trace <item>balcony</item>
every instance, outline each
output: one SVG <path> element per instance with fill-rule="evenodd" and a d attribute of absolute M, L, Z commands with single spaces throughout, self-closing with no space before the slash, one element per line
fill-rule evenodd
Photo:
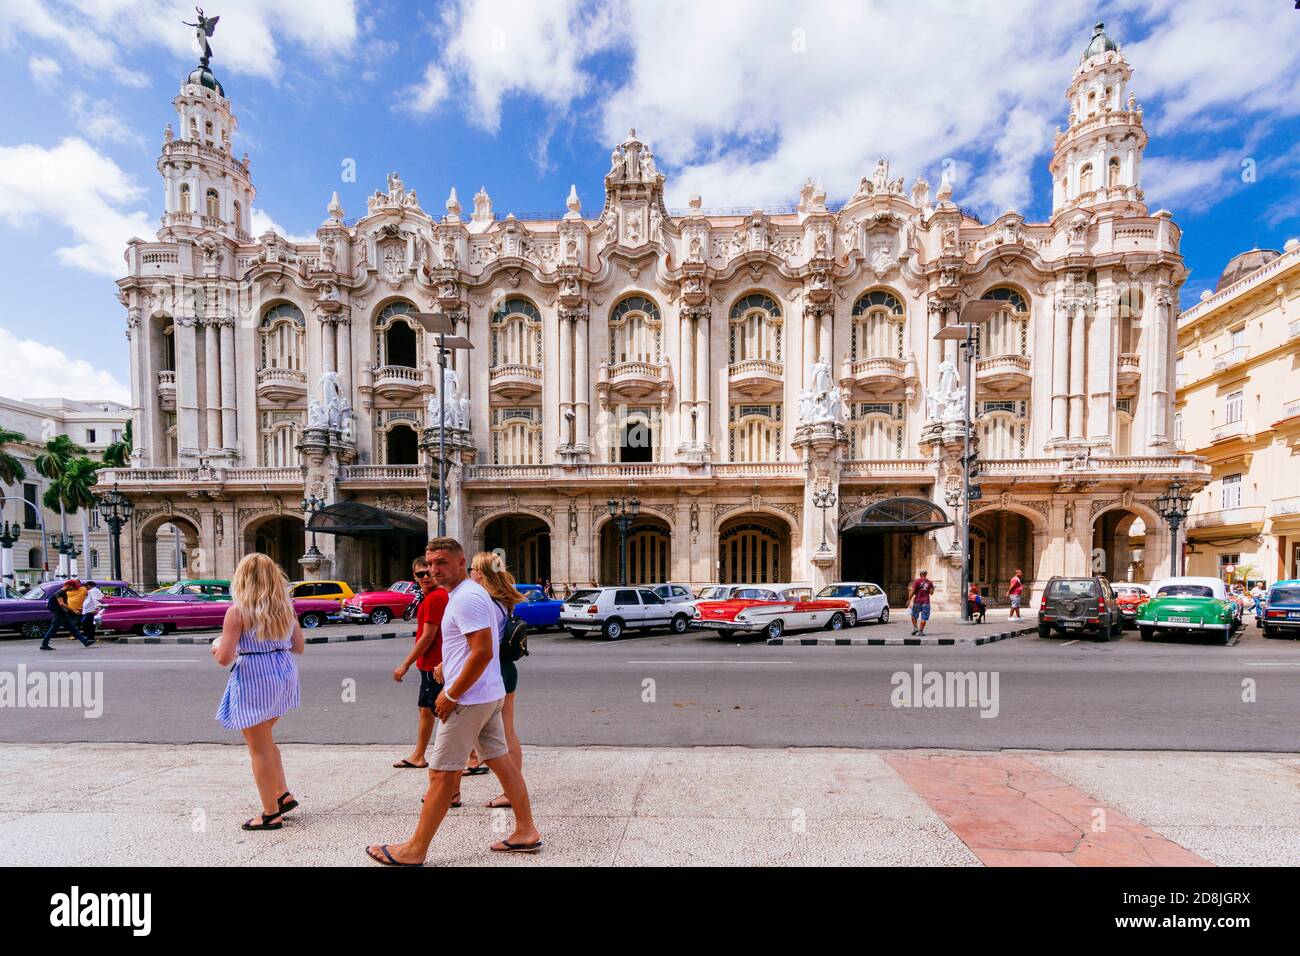
<path fill-rule="evenodd" d="M 1249 357 L 1250 347 L 1245 345 L 1232 348 L 1215 356 L 1213 362 L 1213 371 L 1217 372 L 1245 361 Z"/>
<path fill-rule="evenodd" d="M 420 393 L 425 380 L 424 370 L 418 368 L 403 366 L 382 366 L 373 370 L 373 389 L 382 399 L 398 402 L 407 401 Z"/>
<path fill-rule="evenodd" d="M 716 463 L 711 466 L 711 476 L 718 478 L 754 478 L 775 479 L 780 478 L 803 479 L 807 472 L 807 467 L 804 463 L 796 461 L 757 461 L 753 462 L 736 462 Z"/>
<path fill-rule="evenodd" d="M 1300 496 L 1293 496 L 1288 498 L 1276 499 L 1268 506 L 1268 515 L 1273 518 L 1300 516 Z"/>
<path fill-rule="evenodd" d="M 282 404 L 304 397 L 307 389 L 306 376 L 304 371 L 296 369 L 270 367 L 257 370 L 257 378 L 256 391 L 259 398 Z"/>
<path fill-rule="evenodd" d="M 1030 359 L 1022 355 L 999 355 L 977 360 L 975 374 L 977 386 L 996 392 L 1010 392 L 1028 387 L 1031 380 Z"/>
<path fill-rule="evenodd" d="M 759 397 L 780 389 L 784 380 L 783 363 L 764 359 L 748 359 L 729 365 L 729 381 L 732 390 L 749 397 Z"/>
<path fill-rule="evenodd" d="M 168 412 L 174 412 L 176 408 L 176 374 L 174 370 L 159 370 L 157 377 L 157 392 L 160 411 Z"/>
<path fill-rule="evenodd" d="M 1262 504 L 1229 508 L 1206 512 L 1194 513 L 1189 516 L 1189 531 L 1211 529 L 1228 529 L 1255 532 L 1262 530 L 1266 509 Z"/>
<path fill-rule="evenodd" d="M 1300 339 L 1300 320 L 1294 320 L 1288 326 L 1287 335 L 1286 337 L 1287 341 L 1292 341 Z"/>
<path fill-rule="evenodd" d="M 597 393 L 602 404 L 608 404 L 613 398 L 636 402 L 656 394 L 666 396 L 671 389 L 670 367 L 667 362 L 657 364 L 643 361 L 627 361 L 612 366 L 602 361 L 597 382 Z"/>
<path fill-rule="evenodd" d="M 428 480 L 425 467 L 417 464 L 392 465 L 388 464 L 370 465 L 345 465 L 341 470 L 340 483 L 351 488 L 363 486 L 386 488 L 397 486 L 426 485 Z"/>
<path fill-rule="evenodd" d="M 1139 385 L 1141 376 L 1140 365 L 1140 355 L 1133 353 L 1126 353 L 1118 355 L 1117 362 L 1117 389 L 1120 397 L 1129 397 L 1136 393 Z"/>
<path fill-rule="evenodd" d="M 303 488 L 303 473 L 301 467 L 209 467 L 199 468 L 188 467 L 103 469 L 96 478 L 100 487 L 110 487 L 116 484 L 126 494 L 140 494 L 180 492 L 191 492 L 199 488 L 210 490 L 232 485 L 244 488 L 291 490 L 296 494 Z"/>
<path fill-rule="evenodd" d="M 1300 416 L 1300 399 L 1294 399 L 1283 406 L 1282 411 L 1277 423 L 1288 422 Z"/>
<path fill-rule="evenodd" d="M 503 364 L 489 370 L 489 388 L 493 396 L 513 402 L 539 394 L 542 390 L 543 374 L 541 367 L 519 364 Z"/>
<path fill-rule="evenodd" d="M 876 394 L 890 392 L 904 387 L 907 382 L 907 365 L 905 361 L 892 357 L 879 356 L 856 361 L 844 361 L 841 385 L 852 385 L 867 392 Z"/>
<path fill-rule="evenodd" d="M 1186 387 L 1189 377 L 1187 372 L 1176 372 L 1174 378 L 1176 389 L 1181 389 Z"/>
<path fill-rule="evenodd" d="M 1248 421 L 1242 418 L 1234 421 L 1226 422 L 1211 429 L 1211 442 L 1217 442 L 1246 437 L 1251 433 Z"/>
<path fill-rule="evenodd" d="M 841 481 L 852 479 L 868 479 L 873 481 L 888 479 L 909 479 L 913 481 L 933 474 L 935 467 L 929 459 L 879 460 L 858 459 L 844 461 L 840 471 Z"/>

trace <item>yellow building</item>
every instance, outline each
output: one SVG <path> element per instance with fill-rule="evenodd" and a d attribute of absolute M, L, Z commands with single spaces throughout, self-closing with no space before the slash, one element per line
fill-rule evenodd
<path fill-rule="evenodd" d="M 1204 294 L 1200 303 L 1180 315 L 1177 326 L 1175 437 L 1186 451 L 1205 458 L 1211 469 L 1211 481 L 1194 498 L 1187 531 L 1186 573 L 1265 581 L 1300 577 L 1300 241 L 1290 239 L 1281 254 L 1274 250 L 1250 250 L 1230 260 L 1213 293 Z"/>

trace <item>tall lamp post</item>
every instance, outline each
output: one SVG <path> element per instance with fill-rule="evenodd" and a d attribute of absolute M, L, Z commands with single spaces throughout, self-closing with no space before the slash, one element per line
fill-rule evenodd
<path fill-rule="evenodd" d="M 614 522 L 620 536 L 619 563 L 619 585 L 626 585 L 627 543 L 628 534 L 632 524 L 639 513 L 641 502 L 634 494 L 629 498 L 609 499 L 607 505 L 609 513 Z"/>
<path fill-rule="evenodd" d="M 63 564 L 63 570 L 66 576 L 71 577 L 74 573 L 74 564 L 81 551 L 77 546 L 75 537 L 61 532 L 54 538 L 54 547 L 66 560 Z"/>
<path fill-rule="evenodd" d="M 445 431 L 446 412 L 445 399 L 445 372 L 448 356 L 455 350 L 466 350 L 474 348 L 472 344 L 465 336 L 454 335 L 455 325 L 452 317 L 444 313 L 407 313 L 407 317 L 416 320 L 428 332 L 437 336 L 439 416 L 438 424 L 439 434 L 439 458 L 437 491 L 438 511 L 438 537 L 446 535 L 446 512 L 447 508 L 446 481 Z"/>
<path fill-rule="evenodd" d="M 973 369 L 977 358 L 978 324 L 987 320 L 1003 307 L 1000 301 L 979 299 L 966 302 L 960 310 L 959 322 L 940 329 L 933 338 L 937 340 L 955 340 L 964 351 L 965 357 L 962 427 L 963 434 L 961 516 L 959 529 L 962 564 L 960 592 L 961 619 L 963 623 L 971 623 L 969 602 L 965 599 L 970 582 L 970 550 L 969 541 L 971 489 L 970 482 L 972 459 L 970 437 L 974 396 L 973 383 Z"/>
<path fill-rule="evenodd" d="M 829 552 L 827 537 L 826 511 L 836 505 L 837 497 L 833 488 L 828 481 L 824 486 L 815 489 L 812 496 L 815 507 L 821 510 L 822 516 L 822 540 L 818 549 L 819 553 Z"/>
<path fill-rule="evenodd" d="M 122 580 L 120 537 L 121 528 L 129 521 L 134 508 L 134 503 L 119 492 L 116 482 L 111 490 L 101 498 L 98 506 L 101 517 L 110 529 L 112 573 L 114 580 Z"/>
<path fill-rule="evenodd" d="M 308 515 L 307 523 L 310 527 L 312 517 L 326 506 L 327 502 L 323 497 L 312 494 L 302 499 L 301 508 L 304 514 Z M 311 543 L 303 558 L 320 559 L 324 557 L 317 547 L 315 528 L 311 528 Z"/>
<path fill-rule="evenodd" d="M 1192 501 L 1191 495 L 1185 494 L 1181 482 L 1174 480 L 1165 493 L 1156 498 L 1155 503 L 1156 510 L 1165 520 L 1170 528 L 1171 540 L 1170 560 L 1170 577 L 1180 576 L 1183 572 L 1178 535 L 1178 531 L 1190 509 Z"/>
<path fill-rule="evenodd" d="M 13 554 L 12 550 L 14 545 L 20 538 L 22 530 L 20 522 L 0 521 L 0 572 L 0 576 L 7 585 L 15 576 Z"/>

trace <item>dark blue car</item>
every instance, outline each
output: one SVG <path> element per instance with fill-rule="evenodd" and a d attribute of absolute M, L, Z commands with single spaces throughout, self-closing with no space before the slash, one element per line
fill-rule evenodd
<path fill-rule="evenodd" d="M 516 588 L 525 599 L 514 608 L 515 614 L 525 622 L 531 630 L 536 631 L 558 627 L 562 601 L 546 597 L 540 585 L 533 584 L 517 584 Z"/>
<path fill-rule="evenodd" d="M 1273 584 L 1266 597 L 1262 616 L 1257 614 L 1256 623 L 1263 629 L 1265 637 L 1277 637 L 1285 635 L 1300 635 L 1300 580 L 1282 580 Z"/>

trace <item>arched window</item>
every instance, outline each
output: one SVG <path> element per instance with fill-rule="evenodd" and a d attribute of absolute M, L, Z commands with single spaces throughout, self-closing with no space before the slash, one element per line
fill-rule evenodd
<path fill-rule="evenodd" d="M 1131 354 L 1138 351 L 1143 305 L 1143 298 L 1141 290 L 1135 287 L 1130 287 L 1118 296 L 1116 300 L 1119 324 L 1118 337 L 1118 354 Z"/>
<path fill-rule="evenodd" d="M 542 441 L 541 408 L 528 406 L 494 407 L 491 414 L 492 436 L 492 459 L 494 464 L 505 465 L 529 465 L 542 463 Z"/>
<path fill-rule="evenodd" d="M 191 203 L 191 191 L 188 183 L 181 183 L 179 189 L 179 214 L 189 214 L 192 208 Z"/>
<path fill-rule="evenodd" d="M 903 457 L 904 447 L 904 430 L 903 403 L 897 402 L 878 403 L 866 402 L 851 403 L 849 410 L 849 458 L 856 460 L 896 460 Z"/>
<path fill-rule="evenodd" d="M 1027 400 L 996 400 L 977 403 L 977 419 L 980 432 L 980 457 L 986 460 L 1018 459 L 1027 457 L 1029 421 Z"/>
<path fill-rule="evenodd" d="M 209 189 L 206 194 L 205 215 L 212 218 L 220 218 L 220 198 L 217 189 Z"/>
<path fill-rule="evenodd" d="M 619 410 L 616 422 L 618 445 L 611 449 L 611 460 L 624 463 L 647 463 L 659 460 L 659 443 L 661 435 L 660 420 L 660 408 L 653 406 L 630 406 Z"/>
<path fill-rule="evenodd" d="M 262 462 L 265 467 L 290 467 L 300 463 L 296 448 L 301 422 L 299 413 L 286 411 L 264 411 L 262 415 Z"/>
<path fill-rule="evenodd" d="M 1111 157 L 1108 163 L 1107 185 L 1111 187 L 1116 187 L 1120 185 L 1121 165 L 1119 157 Z"/>
<path fill-rule="evenodd" d="M 173 318 L 166 318 L 161 330 L 161 370 L 176 371 L 176 347 L 175 326 Z"/>
<path fill-rule="evenodd" d="M 1014 289 L 1000 287 L 991 290 L 984 295 L 983 299 L 1001 301 L 1006 305 L 989 319 L 981 333 L 979 353 L 982 358 L 1005 355 L 1028 356 L 1029 309 L 1022 295 Z"/>
<path fill-rule="evenodd" d="M 662 324 L 659 311 L 654 302 L 643 296 L 635 295 L 623 300 L 611 313 L 609 321 L 609 338 L 610 342 L 609 365 L 616 365 L 628 362 L 641 362 L 659 365 L 662 348 Z"/>
<path fill-rule="evenodd" d="M 520 365 L 540 367 L 543 363 L 542 317 L 536 307 L 530 302 L 521 298 L 511 298 L 502 303 L 491 317 L 491 368 L 506 365 Z"/>
<path fill-rule="evenodd" d="M 729 416 L 729 459 L 734 462 L 781 461 L 783 457 L 782 405 L 778 404 L 737 404 L 731 406 Z"/>
<path fill-rule="evenodd" d="M 729 360 L 731 364 L 757 359 L 778 362 L 782 362 L 782 315 L 779 305 L 770 297 L 761 293 L 754 293 L 740 299 L 733 306 L 730 313 L 729 334 Z"/>
<path fill-rule="evenodd" d="M 1132 399 L 1121 399 L 1117 401 L 1116 420 L 1116 432 L 1114 450 L 1116 456 L 1127 456 L 1132 454 Z"/>
<path fill-rule="evenodd" d="M 241 204 L 237 199 L 233 203 L 233 222 L 237 230 L 238 229 L 242 229 L 242 208 Z"/>
<path fill-rule="evenodd" d="M 410 320 L 402 317 L 416 310 L 409 302 L 397 301 L 384 307 L 376 318 L 377 344 L 377 365 L 382 366 L 400 366 L 412 368 L 418 367 L 420 355 L 419 338 Z"/>
<path fill-rule="evenodd" d="M 902 359 L 904 355 L 904 309 L 895 296 L 883 290 L 875 290 L 861 296 L 853 306 L 850 346 L 850 356 L 853 361 L 870 358 L 886 357 Z"/>
<path fill-rule="evenodd" d="M 1087 112 L 1089 116 L 1095 113 L 1097 109 L 1097 94 L 1095 90 L 1089 90 L 1087 98 Z"/>
<path fill-rule="evenodd" d="M 1082 195 L 1091 192 L 1093 188 L 1093 168 L 1091 163 L 1087 163 L 1081 167 L 1079 175 L 1079 194 Z"/>
<path fill-rule="evenodd" d="M 261 321 L 261 333 L 260 368 L 303 369 L 302 344 L 305 327 L 305 318 L 301 310 L 291 303 L 279 303 L 266 310 Z"/>

